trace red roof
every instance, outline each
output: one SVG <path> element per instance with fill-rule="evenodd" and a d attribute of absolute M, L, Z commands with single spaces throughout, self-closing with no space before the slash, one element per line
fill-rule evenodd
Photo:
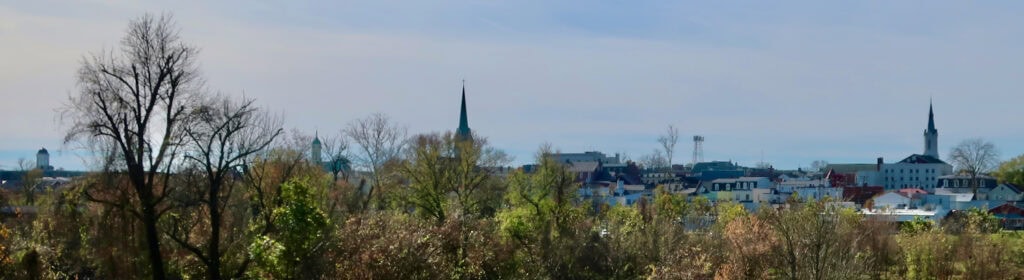
<path fill-rule="evenodd" d="M 994 214 L 1014 214 L 1024 216 L 1024 209 L 1015 206 L 1008 203 L 1006 203 L 999 206 L 990 209 L 988 212 Z"/>
<path fill-rule="evenodd" d="M 902 194 L 907 194 L 905 195 L 910 196 L 914 194 L 927 194 L 927 192 L 921 189 L 915 188 L 905 188 L 897 191 L 898 192 Z"/>

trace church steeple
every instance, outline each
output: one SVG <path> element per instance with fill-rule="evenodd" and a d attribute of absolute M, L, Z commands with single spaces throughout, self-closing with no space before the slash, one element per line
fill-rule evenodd
<path fill-rule="evenodd" d="M 931 102 L 930 101 L 929 108 L 929 114 L 928 127 L 928 131 L 936 131 L 934 124 L 934 117 L 933 110 Z"/>
<path fill-rule="evenodd" d="M 322 147 L 321 142 L 318 136 L 318 131 L 316 131 L 314 138 L 311 145 L 311 160 L 314 164 L 319 165 L 322 163 Z"/>
<path fill-rule="evenodd" d="M 939 159 L 937 144 L 937 130 L 935 129 L 933 107 L 930 101 L 929 107 L 929 111 L 928 124 L 927 128 L 924 132 L 924 155 L 931 156 L 937 159 Z"/>
<path fill-rule="evenodd" d="M 468 125 L 468 120 L 466 100 L 465 85 L 464 79 L 463 82 L 462 93 L 461 106 L 460 119 L 459 126 L 456 132 L 457 136 L 460 140 L 472 140 L 471 131 Z"/>

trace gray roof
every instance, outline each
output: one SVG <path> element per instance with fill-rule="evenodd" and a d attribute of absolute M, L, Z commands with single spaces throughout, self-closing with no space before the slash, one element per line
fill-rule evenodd
<path fill-rule="evenodd" d="M 836 173 L 855 173 L 861 171 L 875 171 L 877 168 L 877 164 L 828 164 L 825 168 L 825 170 L 832 170 Z"/>
<path fill-rule="evenodd" d="M 927 164 L 932 163 L 947 164 L 947 163 L 937 158 L 927 155 L 914 154 L 898 162 L 900 163 L 919 164 Z"/>
<path fill-rule="evenodd" d="M 592 172 L 596 170 L 600 163 L 595 161 L 588 161 L 584 162 L 576 162 L 568 163 L 568 167 L 569 171 L 574 172 Z"/>

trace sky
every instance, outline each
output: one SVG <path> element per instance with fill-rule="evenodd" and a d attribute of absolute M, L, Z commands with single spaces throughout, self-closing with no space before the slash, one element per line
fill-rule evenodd
<path fill-rule="evenodd" d="M 199 65 L 208 88 L 225 94 L 255 98 L 259 105 L 284 116 L 286 128 L 310 133 L 335 134 L 353 120 L 381 111 L 414 133 L 450 131 L 458 126 L 460 90 L 465 79 L 470 128 L 515 158 L 514 164 L 529 163 L 538 147 L 545 142 L 564 152 L 601 151 L 637 159 L 660 147 L 656 140 L 670 124 L 679 128 L 681 136 L 672 162 L 691 162 L 694 135 L 704 135 L 704 160 L 729 160 L 748 166 L 763 161 L 783 169 L 806 167 L 815 159 L 838 163 L 873 163 L 878 156 L 890 163 L 922 151 L 930 99 L 933 103 L 941 157 L 963 139 L 982 138 L 995 144 L 1005 160 L 1023 153 L 1024 87 L 1024 1 L 1006 1 L 648 1 L 129 1 L 125 0 L 35 1 L 0 0 L 0 169 L 15 169 L 19 158 L 33 159 L 40 146 L 50 150 L 52 165 L 69 169 L 84 169 L 90 153 L 62 140 L 68 125 L 57 113 L 78 90 L 75 76 L 84 55 L 117 48 L 129 21 L 146 13 L 174 15 L 183 40 L 200 48 Z"/>

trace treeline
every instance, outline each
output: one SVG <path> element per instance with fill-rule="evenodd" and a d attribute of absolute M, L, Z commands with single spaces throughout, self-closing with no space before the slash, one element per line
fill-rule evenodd
<path fill-rule="evenodd" d="M 471 142 L 450 133 L 409 135 L 382 113 L 353 121 L 337 135 L 321 139 L 283 131 L 282 121 L 248 100 L 210 93 L 198 73 L 196 48 L 181 41 L 170 17 L 144 16 L 131 22 L 121 48 L 86 57 L 78 73 L 79 91 L 61 111 L 68 130 L 65 141 L 88 147 L 97 156 L 96 171 L 66 187 L 31 198 L 3 192 L 0 204 L 23 206 L 0 222 L 0 279 L 637 279 L 766 279 L 1021 279 L 1024 266 L 1024 241 L 1018 233 L 998 231 L 998 220 L 983 211 L 970 211 L 939 224 L 916 220 L 900 228 L 890 221 L 871 220 L 848 209 L 831 208 L 829 203 L 792 201 L 783 208 L 764 207 L 754 214 L 735 203 L 712 204 L 698 197 L 692 200 L 660 190 L 632 206 L 611 206 L 579 198 L 577 176 L 547 156 L 554 150 L 546 146 L 538 150 L 537 165 L 530 173 L 502 168 L 509 159 L 477 134 Z"/>
<path fill-rule="evenodd" d="M 766 207 L 756 213 L 748 213 L 741 205 L 728 203 L 713 205 L 702 200 L 690 201 L 659 189 L 652 201 L 642 200 L 633 207 L 598 205 L 578 200 L 572 175 L 560 164 L 545 159 L 535 173 L 512 172 L 507 179 L 492 178 L 500 199 L 490 200 L 486 194 L 462 201 L 450 189 L 427 195 L 429 187 L 405 181 L 382 193 L 392 197 L 388 206 L 381 202 L 363 212 L 360 191 L 300 159 L 300 150 L 275 148 L 249 169 L 262 174 L 264 186 L 245 175 L 232 181 L 240 191 L 227 198 L 218 269 L 212 271 L 206 250 L 212 232 L 206 209 L 190 198 L 169 203 L 159 223 L 164 261 L 168 278 L 327 279 L 842 279 L 1018 279 L 1024 276 L 1024 240 L 1020 233 L 998 231 L 998 220 L 983 211 L 968 211 L 941 224 L 920 220 L 898 227 L 890 221 L 868 219 L 849 209 L 830 208 L 827 202 L 792 202 L 781 209 Z M 39 214 L 7 220 L 0 229 L 0 279 L 132 279 L 152 277 L 142 223 L 129 208 L 90 201 L 87 189 L 108 185 L 128 187 L 121 173 L 90 175 L 74 187 L 47 194 L 38 201 Z M 438 164 L 438 177 L 463 175 L 454 164 Z M 395 176 L 405 174 L 413 163 L 406 161 Z"/>

